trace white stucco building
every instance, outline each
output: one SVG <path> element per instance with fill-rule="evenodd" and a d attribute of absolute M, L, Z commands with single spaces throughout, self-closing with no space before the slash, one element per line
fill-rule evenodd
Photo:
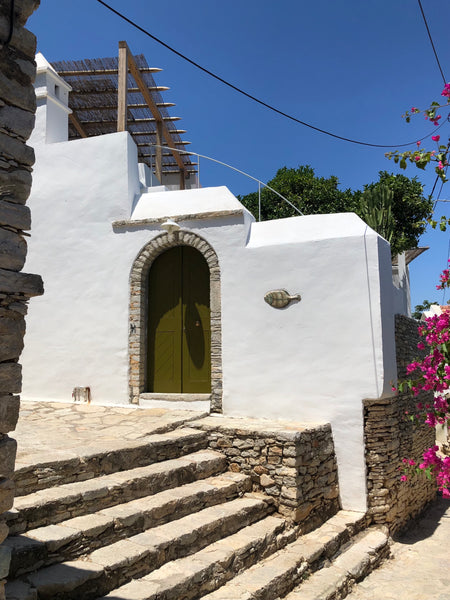
<path fill-rule="evenodd" d="M 389 244 L 353 213 L 297 217 L 258 223 L 226 187 L 179 189 L 150 185 L 150 169 L 138 163 L 138 149 L 127 131 L 67 141 L 67 83 L 39 56 L 37 85 L 38 103 L 36 128 L 30 143 L 35 147 L 36 159 L 30 203 L 33 220 L 26 270 L 42 274 L 46 294 L 34 300 L 29 312 L 23 361 L 23 397 L 30 400 L 70 400 L 74 387 L 90 387 L 92 402 L 107 404 L 137 403 L 142 406 L 179 406 L 212 410 L 230 415 L 242 415 L 308 422 L 330 422 L 337 451 L 342 507 L 364 511 L 366 503 L 362 400 L 390 395 L 396 379 L 393 290 Z M 302 298 L 277 309 L 263 300 L 267 292 L 281 289 Z M 169 327 L 158 329 L 168 313 L 181 313 L 181 338 Z M 202 265 L 186 272 L 190 253 L 177 258 L 171 249 L 189 247 Z M 210 290 L 208 300 L 198 300 L 192 294 L 199 284 Z M 170 372 L 170 383 L 155 383 L 159 368 Z M 181 263 L 164 272 L 163 255 Z M 208 275 L 198 284 L 192 273 L 202 269 Z M 171 298 L 174 282 L 180 280 L 184 289 Z M 156 324 L 151 325 L 154 310 L 161 312 Z M 156 364 L 165 351 L 171 356 Z M 157 275 L 157 259 L 164 275 Z"/>

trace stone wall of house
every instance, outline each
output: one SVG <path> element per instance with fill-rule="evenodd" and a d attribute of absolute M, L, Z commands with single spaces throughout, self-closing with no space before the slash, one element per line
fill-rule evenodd
<path fill-rule="evenodd" d="M 31 225 L 30 210 L 25 204 L 30 193 L 34 152 L 26 143 L 34 125 L 36 103 L 33 85 L 35 74 L 35 62 L 36 38 L 24 27 L 28 18 L 38 5 L 40 0 L 16 0 L 14 6 L 14 19 L 10 18 L 10 2 L 0 2 L 0 513 L 10 509 L 13 503 L 14 489 L 12 480 L 16 451 L 16 442 L 6 434 L 15 429 L 19 411 L 19 395 L 21 388 L 21 366 L 18 361 L 22 350 L 25 330 L 25 316 L 29 298 L 43 293 L 42 279 L 37 275 L 22 273 L 27 251 L 25 236 Z M 0 599 L 4 597 L 4 582 L 9 566 L 9 552 L 4 546 L 0 546 Z M 0 543 L 4 540 L 8 531 L 6 525 L 0 519 Z"/>
<path fill-rule="evenodd" d="M 406 482 L 400 482 L 403 457 L 420 462 L 423 452 L 435 442 L 435 430 L 426 426 L 412 423 L 405 413 L 412 413 L 418 401 L 426 402 L 433 398 L 429 391 L 416 398 L 408 394 L 404 394 L 374 401 L 365 401 L 364 406 L 365 434 L 369 513 L 373 522 L 387 525 L 390 529 L 391 533 L 403 527 L 409 519 L 421 512 L 427 503 L 435 497 L 436 485 L 421 475 L 412 477 Z M 406 366 L 421 354 L 417 347 L 420 337 L 417 331 L 418 324 L 416 320 L 400 315 L 396 315 L 396 355 L 399 381 L 406 378 Z"/>
<path fill-rule="evenodd" d="M 313 529 L 339 510 L 339 490 L 336 459 L 331 429 L 329 424 L 308 427 L 283 424 L 247 419 L 209 417 L 196 422 L 192 426 L 208 431 L 209 446 L 226 455 L 230 470 L 249 474 L 253 483 L 253 491 L 262 492 L 272 497 L 280 513 L 298 524 L 303 532 Z"/>

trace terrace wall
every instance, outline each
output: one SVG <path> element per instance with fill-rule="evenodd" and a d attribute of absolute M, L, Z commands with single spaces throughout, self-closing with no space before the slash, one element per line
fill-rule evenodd
<path fill-rule="evenodd" d="M 405 413 L 413 413 L 417 399 L 407 393 L 364 403 L 364 420 L 368 493 L 368 508 L 373 522 L 387 525 L 392 533 L 401 528 L 412 518 L 419 514 L 428 503 L 436 496 L 436 484 L 421 475 L 410 478 L 406 483 L 400 481 L 403 458 L 413 459 L 419 463 L 425 450 L 435 443 L 435 430 L 425 425 L 420 426 L 411 422 Z M 406 366 L 421 354 L 417 347 L 420 337 L 417 331 L 418 321 L 401 315 L 396 315 L 396 355 L 399 381 L 406 378 Z M 425 402 L 433 398 L 431 392 L 421 393 L 420 401 Z"/>

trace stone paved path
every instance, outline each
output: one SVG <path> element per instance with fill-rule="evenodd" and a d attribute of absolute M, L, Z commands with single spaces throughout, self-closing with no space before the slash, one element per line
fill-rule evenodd
<path fill-rule="evenodd" d="M 10 435 L 18 441 L 18 449 L 16 461 L 16 469 L 50 460 L 64 459 L 122 446 L 124 442 L 131 443 L 141 441 L 150 434 L 159 433 L 173 429 L 184 422 L 197 419 L 204 414 L 194 411 L 158 409 L 144 409 L 75 403 L 22 402 L 18 424 L 15 431 Z"/>
<path fill-rule="evenodd" d="M 392 547 L 393 558 L 384 563 L 385 564 L 368 576 L 365 580 L 355 587 L 353 592 L 347 596 L 347 600 L 450 600 L 450 501 L 440 498 L 428 508 L 421 518 L 414 522 L 407 531 L 396 539 Z"/>

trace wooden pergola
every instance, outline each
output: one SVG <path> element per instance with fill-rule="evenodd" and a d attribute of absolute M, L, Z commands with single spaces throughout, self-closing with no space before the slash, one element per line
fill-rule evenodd
<path fill-rule="evenodd" d="M 169 115 L 168 108 L 176 105 L 164 101 L 160 93 L 170 88 L 162 86 L 157 86 L 152 75 L 162 69 L 149 67 L 143 55 L 133 56 L 126 42 L 120 41 L 118 57 L 86 60 L 53 62 L 52 65 L 58 73 L 72 88 L 69 97 L 69 106 L 72 110 L 69 125 L 69 139 L 101 135 L 121 131 L 129 131 L 137 146 L 139 161 L 147 164 L 161 183 L 164 175 L 179 173 L 180 179 L 180 189 L 185 189 L 185 179 L 197 171 L 189 155 L 180 153 L 189 142 L 183 141 L 180 136 L 186 132 L 174 124 L 181 119 Z"/>

